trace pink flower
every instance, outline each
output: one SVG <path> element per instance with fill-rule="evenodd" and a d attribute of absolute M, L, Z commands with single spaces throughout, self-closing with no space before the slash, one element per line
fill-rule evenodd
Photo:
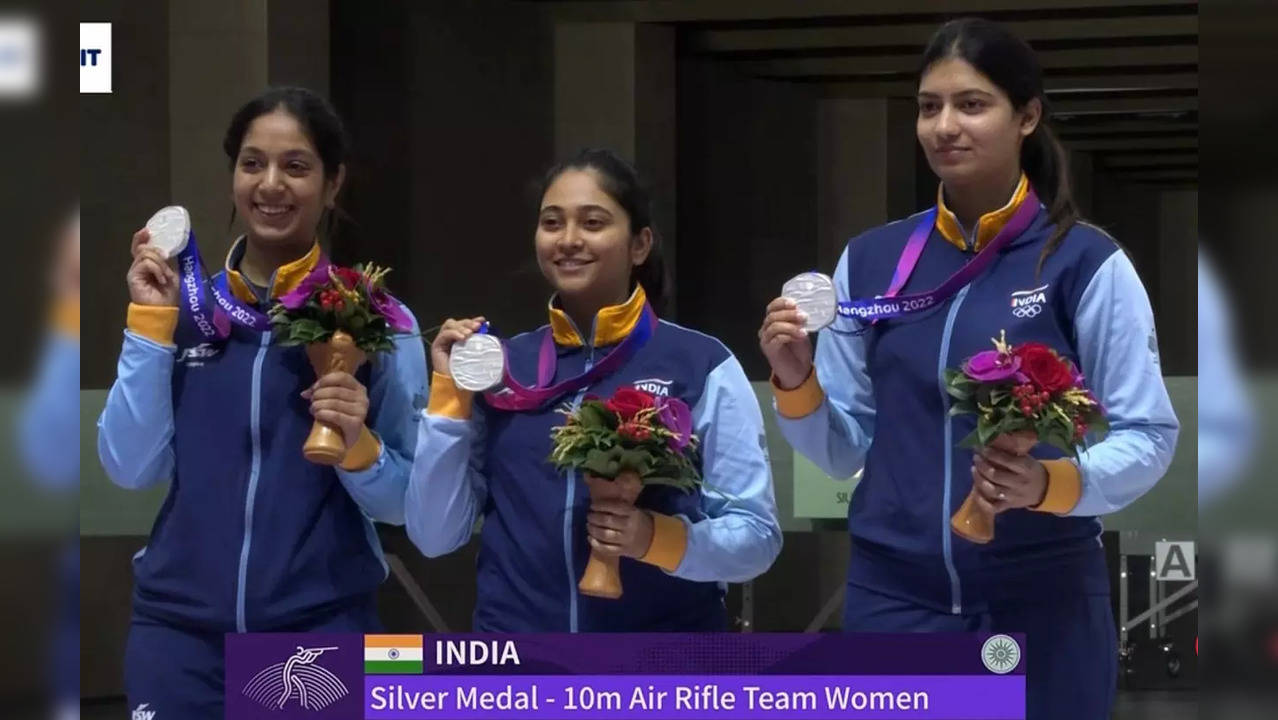
<path fill-rule="evenodd" d="M 411 319 L 398 302 L 387 292 L 379 289 L 371 293 L 369 297 L 372 308 L 386 320 L 389 327 L 396 332 L 408 332 L 412 330 L 413 323 Z"/>
<path fill-rule="evenodd" d="M 677 398 L 658 398 L 656 405 L 658 412 L 658 417 L 663 425 L 676 435 L 668 441 L 671 449 L 680 452 L 690 444 L 692 435 L 692 422 L 690 409 L 683 401 Z"/>
<path fill-rule="evenodd" d="M 309 273 L 295 289 L 281 297 L 279 301 L 284 307 L 290 310 L 296 310 L 304 306 L 314 291 L 329 282 L 328 265 L 321 264 Z"/>
<path fill-rule="evenodd" d="M 981 382 L 998 382 L 1016 377 L 1021 367 L 1021 359 L 1016 356 L 991 350 L 979 353 L 970 358 L 963 366 L 963 371 L 969 378 Z"/>

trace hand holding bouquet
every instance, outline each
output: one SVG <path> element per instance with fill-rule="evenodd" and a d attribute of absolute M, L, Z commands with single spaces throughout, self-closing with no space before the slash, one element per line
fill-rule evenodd
<path fill-rule="evenodd" d="M 360 265 L 350 268 L 321 263 L 291 292 L 282 297 L 269 314 L 279 344 L 285 346 L 306 345 L 307 353 L 318 379 L 338 372 L 348 389 L 359 383 L 351 377 L 371 353 L 386 352 L 394 349 L 394 334 L 412 331 L 412 320 L 384 287 L 384 279 L 389 270 Z M 313 463 L 332 465 L 342 462 L 348 451 L 349 435 L 331 422 L 317 419 L 304 446 L 304 456 Z M 367 412 L 367 399 L 360 386 L 357 393 L 363 397 L 363 409 Z"/>
<path fill-rule="evenodd" d="M 1044 344 L 1030 343 L 1014 346 L 1007 343 L 1002 333 L 991 350 L 979 353 L 966 361 L 961 368 L 945 370 L 947 390 L 954 399 L 950 415 L 977 414 L 977 428 L 959 443 L 962 448 L 992 448 L 1024 459 L 1033 446 L 1041 442 L 1075 455 L 1090 432 L 1102 437 L 1108 428 L 1103 408 L 1085 385 L 1083 376 L 1072 363 Z M 957 534 L 973 542 L 984 543 L 993 539 L 993 514 L 978 501 L 978 493 L 975 487 L 952 519 L 952 527 Z"/>
<path fill-rule="evenodd" d="M 684 401 L 656 396 L 630 388 L 621 388 L 610 399 L 587 398 L 575 412 L 564 411 L 568 422 L 552 431 L 552 452 L 549 459 L 559 470 L 581 470 L 591 493 L 592 510 L 621 506 L 634 513 L 634 502 L 645 485 L 669 485 L 690 492 L 699 486 L 701 478 L 693 457 L 699 441 L 691 431 L 691 412 Z M 584 594 L 615 599 L 622 593 L 617 553 L 602 553 L 592 548 L 591 558 L 578 587 Z"/>

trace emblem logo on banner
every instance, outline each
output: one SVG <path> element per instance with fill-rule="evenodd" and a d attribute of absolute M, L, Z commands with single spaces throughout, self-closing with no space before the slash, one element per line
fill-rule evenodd
<path fill-rule="evenodd" d="M 309 648 L 298 646 L 297 651 L 285 661 L 267 667 L 254 676 L 244 688 L 243 694 L 264 707 L 282 709 L 293 703 L 304 709 L 321 710 L 335 703 L 349 693 L 348 687 L 335 675 L 317 662 L 326 651 L 338 650 L 336 646 Z"/>
<path fill-rule="evenodd" d="M 981 654 L 983 663 L 987 669 L 996 674 L 1005 674 L 1010 672 L 1018 666 L 1021 658 L 1021 651 L 1018 643 L 1011 637 L 1002 634 L 993 636 L 986 640 L 982 647 Z"/>
<path fill-rule="evenodd" d="M 226 716 L 245 720 L 303 718 L 325 720 L 360 716 L 360 696 L 362 635 L 309 634 L 233 634 L 226 637 Z"/>

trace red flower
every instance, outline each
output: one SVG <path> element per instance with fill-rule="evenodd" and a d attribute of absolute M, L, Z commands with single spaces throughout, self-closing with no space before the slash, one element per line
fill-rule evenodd
<path fill-rule="evenodd" d="M 1041 343 L 1027 343 L 1014 348 L 1014 354 L 1021 358 L 1021 370 L 1040 390 L 1053 394 L 1067 389 L 1073 385 L 1073 373 L 1070 364 L 1061 358 L 1049 347 Z"/>
<path fill-rule="evenodd" d="M 352 290 L 363 282 L 363 276 L 358 272 L 353 269 L 344 267 L 334 268 L 334 274 L 340 279 L 347 289 Z"/>
<path fill-rule="evenodd" d="M 651 431 L 646 427 L 638 423 L 628 422 L 620 425 L 618 429 L 618 434 L 624 438 L 639 442 L 648 440 L 651 436 Z"/>
<path fill-rule="evenodd" d="M 623 422 L 629 422 L 640 411 L 654 407 L 654 396 L 645 392 L 630 388 L 621 388 L 608 400 L 604 404 L 607 409 L 617 414 Z"/>

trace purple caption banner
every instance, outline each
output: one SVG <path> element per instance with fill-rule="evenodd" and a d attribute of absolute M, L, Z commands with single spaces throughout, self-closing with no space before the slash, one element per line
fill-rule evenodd
<path fill-rule="evenodd" d="M 422 647 L 423 675 L 365 675 L 362 634 L 227 634 L 226 639 L 226 717 L 240 720 L 306 718 L 313 720 L 357 720 L 361 718 L 572 718 L 609 720 L 633 717 L 713 718 L 949 718 L 953 720 L 1023 719 L 1026 639 L 1020 634 L 992 637 L 988 634 L 789 634 L 678 633 L 485 635 L 481 634 L 430 634 L 406 637 L 405 647 Z M 816 693 L 816 707 L 767 705 L 764 693 Z M 514 694 L 535 688 L 537 708 L 516 706 Z M 912 693 L 927 693 L 927 706 L 916 705 Z M 896 709 L 881 706 L 888 697 L 871 693 L 890 693 Z M 910 693 L 909 708 L 903 708 L 897 694 Z M 731 709 L 722 702 L 729 690 L 733 696 Z M 509 702 L 512 710 L 499 709 L 500 702 Z"/>
<path fill-rule="evenodd" d="M 642 718 L 749 720 L 818 720 L 855 718 L 867 720 L 1023 720 L 1025 716 L 1025 676 L 1016 676 L 655 676 L 431 676 L 367 676 L 364 683 L 365 719 L 500 720 L 518 718 L 577 718 L 581 720 L 626 720 Z"/>

